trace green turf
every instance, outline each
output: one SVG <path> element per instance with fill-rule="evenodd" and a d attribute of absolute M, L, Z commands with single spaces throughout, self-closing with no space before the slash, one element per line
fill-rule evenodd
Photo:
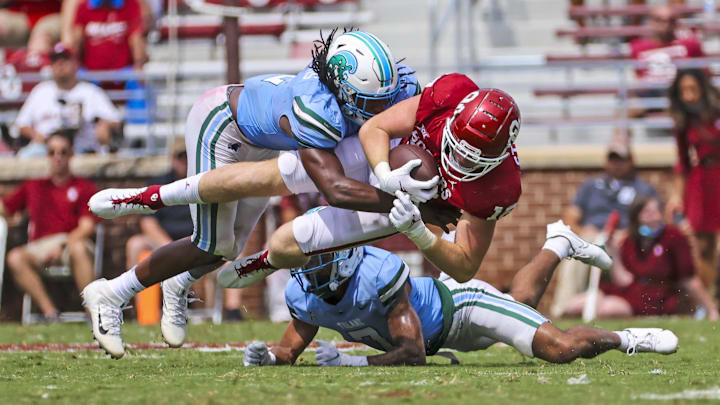
<path fill-rule="evenodd" d="M 200 352 L 188 350 L 131 351 L 122 360 L 114 361 L 97 351 L 14 353 L 0 352 L 0 403 L 24 403 L 110 404 L 127 403 L 175 404 L 248 403 L 262 405 L 280 403 L 292 404 L 303 403 L 383 404 L 439 401 L 443 404 L 475 404 L 488 402 L 541 404 L 626 403 L 647 394 L 674 394 L 689 390 L 706 390 L 720 387 L 720 343 L 717 324 L 683 319 L 644 319 L 599 323 L 601 327 L 614 328 L 625 326 L 662 326 L 674 330 L 680 338 L 680 351 L 670 356 L 640 354 L 630 357 L 614 350 L 594 360 L 580 360 L 568 365 L 553 365 L 523 357 L 509 347 L 494 347 L 486 351 L 458 355 L 462 362 L 460 366 L 450 366 L 445 358 L 432 357 L 428 367 L 324 368 L 314 366 L 314 353 L 305 353 L 296 367 L 243 368 L 241 351 L 217 352 Z M 189 330 L 192 340 L 200 342 L 234 342 L 258 339 L 278 341 L 284 326 L 256 322 L 224 325 L 195 325 Z M 0 325 L 0 343 L 71 342 L 89 342 L 90 334 L 87 325 L 45 325 L 28 327 Z M 126 342 L 139 343 L 159 340 L 159 327 L 145 328 L 130 324 L 124 326 Z M 569 385 L 567 379 L 587 374 L 589 385 Z M 325 331 L 324 339 L 339 336 Z M 560 323 L 564 328 L 574 323 Z"/>

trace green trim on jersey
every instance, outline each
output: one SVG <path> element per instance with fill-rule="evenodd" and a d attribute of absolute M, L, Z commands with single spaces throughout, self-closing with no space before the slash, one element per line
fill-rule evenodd
<path fill-rule="evenodd" d="M 456 312 L 466 307 L 475 306 L 487 309 L 516 319 L 534 328 L 538 328 L 541 324 L 531 319 L 520 314 L 498 306 L 479 301 L 467 301 L 455 307 L 455 312 Z"/>
<path fill-rule="evenodd" d="M 229 106 L 228 102 L 225 102 L 211 110 L 204 121 L 202 125 L 198 136 L 196 148 L 196 162 L 195 173 L 198 174 L 202 172 L 201 166 L 201 162 L 204 136 L 207 128 L 220 111 Z M 202 209 L 201 204 L 195 204 L 196 210 L 196 225 L 195 236 L 193 239 L 193 244 L 198 245 L 201 240 L 202 231 L 201 210 Z M 214 162 L 214 152 L 211 150 L 211 158 Z"/>
<path fill-rule="evenodd" d="M 293 113 L 298 122 L 307 127 L 311 128 L 336 142 L 342 140 L 342 133 L 319 115 L 312 110 L 306 107 L 299 96 L 295 96 L 293 104 Z"/>
<path fill-rule="evenodd" d="M 394 301 L 397 296 L 397 294 L 401 292 L 403 287 L 409 276 L 409 270 L 403 261 L 396 274 L 390 282 L 378 291 L 378 295 L 382 304 L 385 305 Z"/>
<path fill-rule="evenodd" d="M 440 296 L 443 319 L 443 325 L 441 333 L 434 339 L 427 344 L 426 349 L 426 355 L 430 356 L 436 354 L 444 344 L 450 331 L 452 325 L 454 310 L 455 312 L 454 301 L 448 287 L 442 282 L 436 279 L 432 279 L 437 289 Z"/>

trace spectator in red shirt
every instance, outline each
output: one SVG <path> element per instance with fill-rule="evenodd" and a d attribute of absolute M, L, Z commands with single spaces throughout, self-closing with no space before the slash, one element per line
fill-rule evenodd
<path fill-rule="evenodd" d="M 710 320 L 718 320 L 718 310 L 712 299 L 695 273 L 688 239 L 679 229 L 664 222 L 659 200 L 654 197 L 640 196 L 631 205 L 629 213 L 629 235 L 620 245 L 619 255 L 613 254 L 621 260 L 616 260 L 610 275 L 611 280 L 601 284 L 602 293 L 598 295 L 597 308 L 597 317 L 612 317 L 660 315 L 676 314 L 681 290 L 685 290 L 695 305 L 704 307 Z M 581 314 L 585 298 L 584 294 L 580 294 L 567 309 L 566 314 Z"/>
<path fill-rule="evenodd" d="M 48 295 L 36 271 L 48 264 L 61 262 L 64 256 L 69 259 L 79 292 L 93 280 L 93 265 L 87 246 L 87 242 L 94 229 L 95 217 L 88 211 L 87 202 L 97 189 L 90 181 L 71 175 L 69 163 L 73 153 L 70 137 L 58 131 L 47 138 L 47 144 L 50 173 L 49 178 L 28 180 L 21 184 L 16 190 L 5 197 L 0 204 L 0 214 L 10 216 L 24 210 L 28 212 L 30 219 L 28 232 L 29 244 L 11 249 L 7 255 L 7 263 L 19 288 L 30 295 L 48 320 L 57 319 L 58 311 Z"/>
<path fill-rule="evenodd" d="M 145 47 L 145 39 L 143 33 L 143 21 L 140 6 L 138 0 L 86 0 L 80 2 L 77 7 L 73 28 L 73 36 L 74 46 L 82 52 L 83 57 L 82 62 L 83 66 L 89 70 L 103 70 L 120 69 L 130 67 L 140 70 L 147 59 Z"/>
<path fill-rule="evenodd" d="M 698 270 L 706 285 L 713 286 L 713 279 L 718 279 L 716 274 L 717 258 L 717 243 L 720 232 L 720 91 L 714 87 L 706 72 L 700 69 L 687 69 L 680 71 L 669 90 L 670 112 L 675 124 L 675 136 L 678 154 L 678 162 L 675 168 L 675 186 L 666 211 L 668 218 L 684 213 L 695 234 L 699 253 Z M 720 295 L 720 288 L 715 291 Z"/>
<path fill-rule="evenodd" d="M 632 58 L 647 63 L 648 67 L 637 70 L 637 77 L 645 81 L 655 83 L 668 83 L 675 77 L 676 69 L 672 59 L 699 57 L 704 56 L 701 43 L 696 37 L 689 35 L 682 38 L 676 37 L 676 16 L 671 6 L 661 4 L 653 9 L 649 17 L 652 36 L 633 40 L 630 44 Z M 661 88 L 659 95 L 665 95 Z"/>

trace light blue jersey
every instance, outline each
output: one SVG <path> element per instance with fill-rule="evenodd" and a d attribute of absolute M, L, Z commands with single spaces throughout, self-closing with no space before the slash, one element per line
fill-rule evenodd
<path fill-rule="evenodd" d="M 286 302 L 293 317 L 309 324 L 336 330 L 348 341 L 363 343 L 379 350 L 387 351 L 393 348 L 393 340 L 388 328 L 387 314 L 397 301 L 397 297 L 408 281 L 412 287 L 409 299 L 421 322 L 426 351 L 428 355 L 432 355 L 440 348 L 446 337 L 452 321 L 453 302 L 449 290 L 440 282 L 431 278 L 409 278 L 409 270 L 398 256 L 384 250 L 373 247 L 365 246 L 363 258 L 351 279 L 347 281 L 348 285 L 346 293 L 337 304 L 333 305 L 311 293 L 305 293 L 296 279 L 291 279 L 286 286 Z"/>
<path fill-rule="evenodd" d="M 244 83 L 244 88 L 239 96 L 236 115 L 238 126 L 247 139 L 254 145 L 265 149 L 282 150 L 296 150 L 298 146 L 308 148 L 334 148 L 340 140 L 348 136 L 356 135 L 360 126 L 343 116 L 335 96 L 320 81 L 318 76 L 310 66 L 296 75 L 263 75 L 250 78 Z M 418 94 L 422 91 L 416 77 L 409 67 L 398 63 L 399 80 L 398 85 L 400 89 L 392 102 L 394 104 Z M 280 127 L 280 119 L 284 115 L 290 122 L 293 138 L 289 138 Z"/>

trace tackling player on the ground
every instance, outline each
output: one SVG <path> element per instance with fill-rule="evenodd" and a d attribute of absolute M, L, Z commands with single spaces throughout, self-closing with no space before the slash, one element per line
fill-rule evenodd
<path fill-rule="evenodd" d="M 485 349 L 497 342 L 503 342 L 515 348 L 524 355 L 556 363 L 568 363 L 579 357 L 590 358 L 612 349 L 618 349 L 630 355 L 639 352 L 674 353 L 677 347 L 677 338 L 671 331 L 657 328 L 632 328 L 614 332 L 583 326 L 560 330 L 534 309 L 542 296 L 556 266 L 564 257 L 609 261 L 607 254 L 600 247 L 584 242 L 560 221 L 547 226 L 547 242 L 538 254 L 515 275 L 509 294 L 504 294 L 485 282 L 478 280 L 460 283 L 446 277 L 442 281 L 426 277 L 410 278 L 407 266 L 394 254 L 375 247 L 361 247 L 313 256 L 306 266 L 290 271 L 293 276 L 286 288 L 286 302 L 293 317 L 279 344 L 269 350 L 263 342 L 250 344 L 245 351 L 244 364 L 257 366 L 293 364 L 322 326 L 339 332 L 347 341 L 363 343 L 386 353 L 372 356 L 354 356 L 341 353 L 330 343 L 319 340 L 316 355 L 318 364 L 324 366 L 420 365 L 426 364 L 426 356 L 433 355 L 442 347 L 466 352 Z"/>
<path fill-rule="evenodd" d="M 368 120 L 360 130 L 360 140 L 373 174 L 367 181 L 391 192 L 398 192 L 386 186 L 392 175 L 388 162 L 389 149 L 399 140 L 420 146 L 433 156 L 440 170 L 439 203 L 432 201 L 432 207 L 453 206 L 463 211 L 455 231 L 450 237 L 438 238 L 440 228 L 428 229 L 423 222 L 419 210 L 411 200 L 413 192 L 399 194 L 391 214 L 356 212 L 330 207 L 325 207 L 281 226 L 269 240 L 269 250 L 235 261 L 234 266 L 221 270 L 219 280 L 225 287 L 243 287 L 255 282 L 278 268 L 292 268 L 304 265 L 310 255 L 362 244 L 399 232 L 404 232 L 437 267 L 461 283 L 473 278 L 490 246 L 496 221 L 505 216 L 516 206 L 521 193 L 520 169 L 514 143 L 520 128 L 520 111 L 512 97 L 499 89 L 481 89 L 464 74 L 447 74 L 427 85 L 421 94 L 399 103 Z"/>
<path fill-rule="evenodd" d="M 191 238 L 174 242 L 157 250 L 148 258 L 113 280 L 100 279 L 87 286 L 82 294 L 90 313 L 94 335 L 102 347 L 114 357 L 121 357 L 124 353 L 120 330 L 122 319 L 122 306 L 141 290 L 163 280 L 163 314 L 161 325 L 164 339 L 172 346 L 180 346 L 186 337 L 187 288 L 198 278 L 239 254 L 249 234 L 268 203 L 268 196 L 289 194 L 280 159 L 274 159 L 281 150 L 300 150 L 289 155 L 293 164 L 304 169 L 327 199 L 339 207 L 386 212 L 392 207 L 393 197 L 346 175 L 333 149 L 344 138 L 356 134 L 362 122 L 387 106 L 417 94 L 420 86 L 408 67 L 396 64 L 387 46 L 371 34 L 352 30 L 334 38 L 334 32 L 313 51 L 313 64 L 297 75 L 264 75 L 248 79 L 243 85 L 222 86 L 205 93 L 193 106 L 188 116 L 185 131 L 190 177 L 164 187 L 156 186 L 141 189 L 105 190 L 92 198 L 90 204 L 93 211 L 105 217 L 131 212 L 134 207 L 145 213 L 153 207 L 189 199 L 196 203 L 191 208 L 195 231 Z M 232 183 L 240 197 L 220 203 L 202 201 L 199 192 L 199 184 L 204 172 L 235 163 L 246 168 Z M 432 182 L 415 182 L 432 189 Z M 229 184 L 218 183 L 221 189 Z"/>

